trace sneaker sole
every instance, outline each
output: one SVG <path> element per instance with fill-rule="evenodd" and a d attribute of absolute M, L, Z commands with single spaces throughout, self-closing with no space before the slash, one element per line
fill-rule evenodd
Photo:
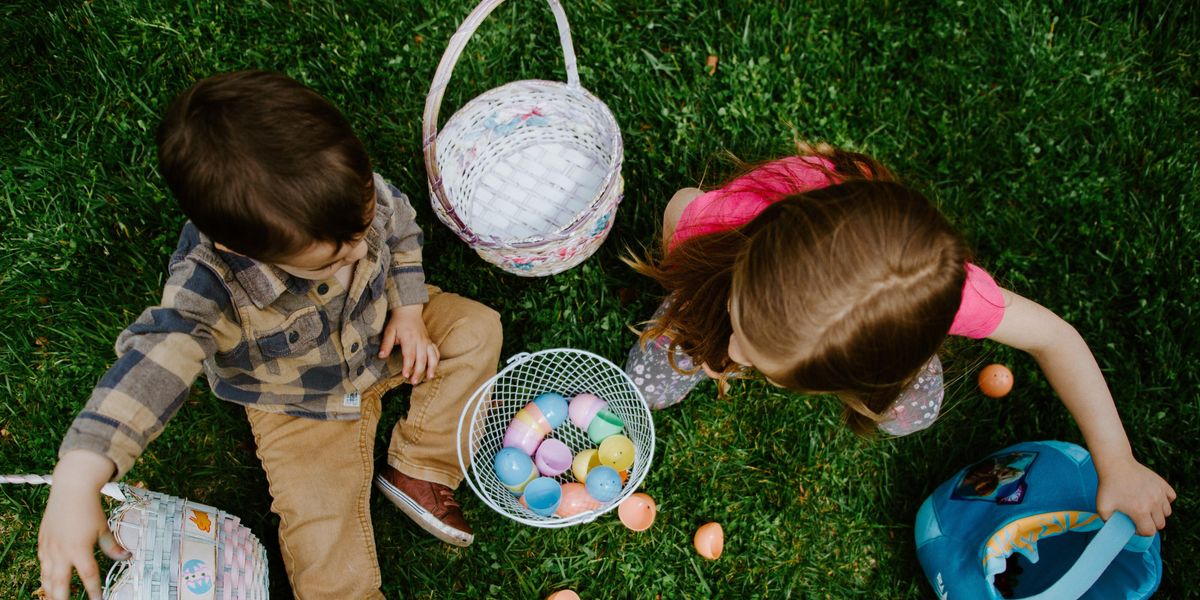
<path fill-rule="evenodd" d="M 382 477 L 377 475 L 374 480 L 375 486 L 394 504 L 407 516 L 423 529 L 445 543 L 465 548 L 473 543 L 473 534 L 468 534 L 445 524 L 406 494 Z"/>

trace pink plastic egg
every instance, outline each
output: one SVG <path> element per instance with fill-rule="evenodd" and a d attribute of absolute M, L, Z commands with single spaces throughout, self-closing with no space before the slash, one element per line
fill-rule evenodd
<path fill-rule="evenodd" d="M 561 441 L 554 439 L 547 439 L 537 448 L 534 463 L 539 471 L 543 476 L 554 477 L 568 470 L 572 465 L 572 454 L 570 448 Z"/>
<path fill-rule="evenodd" d="M 571 590 L 560 590 L 548 596 L 546 600 L 581 600 L 580 596 L 575 592 Z"/>
<path fill-rule="evenodd" d="M 592 420 L 598 412 L 607 408 L 607 403 L 591 393 L 583 393 L 575 396 L 569 403 L 568 411 L 570 420 L 577 427 L 586 431 Z"/>
<path fill-rule="evenodd" d="M 532 457 L 543 439 L 552 429 L 549 423 L 536 405 L 530 403 L 517 412 L 507 428 L 502 443 L 503 447 L 517 448 Z"/>
<path fill-rule="evenodd" d="M 644 531 L 652 525 L 656 517 L 657 509 L 655 501 L 647 494 L 638 492 L 633 494 L 619 505 L 618 510 L 619 519 L 629 529 L 636 532 Z"/>
<path fill-rule="evenodd" d="M 564 518 L 599 508 L 600 504 L 588 494 L 585 486 L 580 483 L 570 482 L 562 485 L 562 497 L 558 508 L 555 514 Z"/>

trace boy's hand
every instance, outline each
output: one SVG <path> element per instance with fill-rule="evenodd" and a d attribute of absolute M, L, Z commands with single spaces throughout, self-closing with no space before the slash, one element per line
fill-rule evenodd
<path fill-rule="evenodd" d="M 130 558 L 130 553 L 118 544 L 107 525 L 107 521 L 101 506 L 99 490 L 115 471 L 115 467 L 108 458 L 90 451 L 76 450 L 63 455 L 54 472 L 52 488 L 39 531 L 39 558 L 41 565 L 41 586 L 47 597 L 53 600 L 67 600 L 70 596 L 71 569 L 77 571 L 89 597 L 93 600 L 101 600 L 99 568 L 93 554 L 97 541 L 104 553 L 116 561 Z"/>
<path fill-rule="evenodd" d="M 403 359 L 402 376 L 415 386 L 425 379 L 433 379 L 440 356 L 439 350 L 430 338 L 422 318 L 423 303 L 398 307 L 392 310 L 384 329 L 379 355 L 381 359 L 389 357 L 395 345 L 399 343 Z"/>
<path fill-rule="evenodd" d="M 1097 496 L 1097 511 L 1106 521 L 1115 510 L 1126 514 L 1135 523 L 1138 535 L 1152 535 L 1165 526 L 1165 519 L 1172 514 L 1171 504 L 1176 498 L 1176 492 L 1163 478 L 1131 457 L 1108 465 L 1098 472 L 1100 481 Z"/>

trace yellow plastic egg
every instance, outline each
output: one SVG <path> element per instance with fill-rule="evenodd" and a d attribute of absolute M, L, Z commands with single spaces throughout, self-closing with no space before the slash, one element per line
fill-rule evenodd
<path fill-rule="evenodd" d="M 634 445 L 630 439 L 623 435 L 617 434 L 605 438 L 600 444 L 598 451 L 600 463 L 611 467 L 618 471 L 625 470 L 632 466 L 636 452 Z"/>
<path fill-rule="evenodd" d="M 596 449 L 589 448 L 578 452 L 574 457 L 572 463 L 572 472 L 577 480 L 581 483 L 586 483 L 587 473 L 592 469 L 600 465 L 599 457 Z"/>
<path fill-rule="evenodd" d="M 723 550 L 724 536 L 723 530 L 720 524 L 715 522 L 710 522 L 700 527 L 697 531 L 694 537 L 694 546 L 698 553 L 703 557 L 710 560 L 715 560 L 719 558 Z"/>
<path fill-rule="evenodd" d="M 618 510 L 619 519 L 629 529 L 636 532 L 644 531 L 652 525 L 656 517 L 657 509 L 655 501 L 647 494 L 638 492 L 633 494 L 619 505 Z"/>

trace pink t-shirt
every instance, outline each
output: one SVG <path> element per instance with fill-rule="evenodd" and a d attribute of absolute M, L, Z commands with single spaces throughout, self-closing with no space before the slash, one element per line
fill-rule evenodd
<path fill-rule="evenodd" d="M 772 203 L 792 195 L 822 188 L 838 182 L 838 178 L 826 172 L 833 170 L 834 165 L 824 158 L 792 156 L 772 162 L 734 180 L 725 186 L 698 196 L 684 209 L 669 244 L 671 248 L 692 237 L 736 228 L 750 221 Z M 984 338 L 991 334 L 1002 320 L 1005 307 L 1000 289 L 989 274 L 974 264 L 967 263 L 961 304 L 949 331 L 951 335 L 973 338 Z"/>

